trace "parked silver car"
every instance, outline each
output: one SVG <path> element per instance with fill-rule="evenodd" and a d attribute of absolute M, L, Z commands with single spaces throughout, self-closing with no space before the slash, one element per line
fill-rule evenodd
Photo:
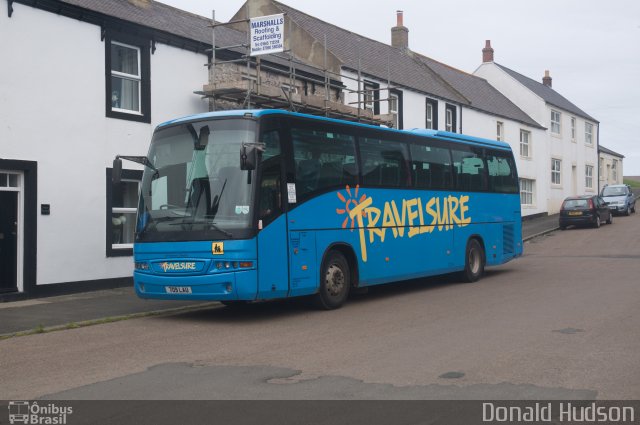
<path fill-rule="evenodd" d="M 604 187 L 601 193 L 602 198 L 607 202 L 609 207 L 612 212 L 620 214 L 629 215 L 635 211 L 635 207 L 636 199 L 629 186 L 624 184 L 619 185 L 609 185 Z"/>

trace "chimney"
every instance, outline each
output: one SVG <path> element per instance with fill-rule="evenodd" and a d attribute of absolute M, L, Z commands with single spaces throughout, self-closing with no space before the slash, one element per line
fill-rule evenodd
<path fill-rule="evenodd" d="M 483 58 L 483 63 L 492 62 L 494 62 L 494 50 L 491 46 L 491 42 L 490 40 L 486 40 L 486 42 L 485 46 L 482 50 Z"/>
<path fill-rule="evenodd" d="M 409 49 L 408 48 L 408 33 L 409 31 L 407 27 L 403 26 L 403 11 L 399 10 L 397 12 L 397 26 L 391 28 L 391 46 L 405 50 Z"/>
<path fill-rule="evenodd" d="M 545 70 L 545 75 L 542 80 L 543 84 L 548 87 L 551 88 L 552 86 L 552 79 L 549 74 L 549 70 Z"/>

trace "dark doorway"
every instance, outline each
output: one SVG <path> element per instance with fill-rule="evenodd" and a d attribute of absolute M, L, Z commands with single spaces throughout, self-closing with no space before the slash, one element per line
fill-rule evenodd
<path fill-rule="evenodd" d="M 18 229 L 17 222 L 18 192 L 4 191 L 0 191 L 0 293 L 17 291 L 17 244 L 18 240 L 17 229 Z"/>

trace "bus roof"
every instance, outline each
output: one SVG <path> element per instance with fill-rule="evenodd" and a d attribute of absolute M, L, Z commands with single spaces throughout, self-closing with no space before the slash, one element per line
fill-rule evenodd
<path fill-rule="evenodd" d="M 225 117 L 258 117 L 277 114 L 315 119 L 319 121 L 324 121 L 380 130 L 410 134 L 444 140 L 467 143 L 505 149 L 512 149 L 508 143 L 494 140 L 481 138 L 462 134 L 443 131 L 422 129 L 417 128 L 409 130 L 400 130 L 331 118 L 276 109 L 249 109 L 245 110 L 229 110 L 210 112 L 191 115 L 164 122 L 158 125 L 158 128 L 179 123 L 210 118 Z"/>

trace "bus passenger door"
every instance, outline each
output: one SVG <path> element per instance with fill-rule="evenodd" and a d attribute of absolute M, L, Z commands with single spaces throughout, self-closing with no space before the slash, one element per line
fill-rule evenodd
<path fill-rule="evenodd" d="M 286 297 L 289 292 L 287 224 L 287 215 L 284 209 L 283 188 L 282 158 L 279 141 L 278 132 L 274 130 L 264 134 L 262 140 L 266 147 L 263 157 L 258 193 L 258 221 L 259 232 L 257 238 L 258 277 L 258 299 L 269 299 Z"/>

